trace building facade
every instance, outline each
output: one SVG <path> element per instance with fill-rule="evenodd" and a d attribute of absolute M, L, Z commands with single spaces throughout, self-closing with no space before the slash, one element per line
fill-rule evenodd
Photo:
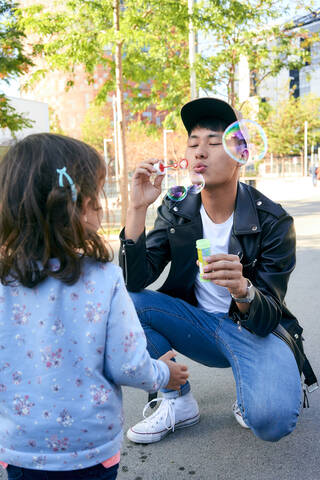
<path fill-rule="evenodd" d="M 298 98 L 310 93 L 320 97 L 320 42 L 316 42 L 311 46 L 310 55 L 310 62 L 300 69 L 291 70 L 283 68 L 279 74 L 275 77 L 267 77 L 257 89 L 257 93 L 260 98 L 265 98 L 273 105 L 284 99 L 288 98 L 290 91 L 293 92 L 294 97 Z M 302 28 L 312 33 L 316 33 L 320 32 L 320 8 L 316 11 L 300 17 L 293 19 L 294 29 Z"/>
<path fill-rule="evenodd" d="M 32 121 L 32 127 L 24 128 L 16 132 L 15 136 L 17 139 L 21 139 L 30 134 L 37 133 L 49 132 L 50 129 L 49 124 L 49 119 L 48 104 L 43 102 L 36 101 L 24 98 L 9 97 L 10 105 L 14 108 L 16 112 L 22 115 Z M 9 129 L 8 128 L 0 129 L 0 145 L 10 145 L 14 139 Z"/>

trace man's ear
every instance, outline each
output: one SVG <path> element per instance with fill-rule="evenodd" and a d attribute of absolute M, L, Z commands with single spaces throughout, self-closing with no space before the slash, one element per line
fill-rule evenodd
<path fill-rule="evenodd" d="M 249 157 L 249 151 L 246 147 L 241 154 L 241 159 L 246 162 L 248 161 Z"/>

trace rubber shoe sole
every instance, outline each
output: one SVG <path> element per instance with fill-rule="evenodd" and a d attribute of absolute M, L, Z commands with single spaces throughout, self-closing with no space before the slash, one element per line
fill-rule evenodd
<path fill-rule="evenodd" d="M 238 423 L 242 428 L 248 429 L 250 428 L 245 422 L 243 418 L 240 410 L 237 404 L 237 402 L 235 402 L 232 407 L 232 409 L 234 416 Z"/>
<path fill-rule="evenodd" d="M 142 444 L 154 443 L 162 440 L 166 436 L 170 433 L 175 433 L 172 432 L 172 428 L 163 430 L 159 432 L 147 433 L 139 433 L 134 431 L 134 426 L 127 431 L 127 438 L 131 441 L 135 443 L 144 443 Z M 200 421 L 200 413 L 198 415 L 189 419 L 176 423 L 174 427 L 174 431 L 178 429 L 192 426 L 196 424 Z"/>

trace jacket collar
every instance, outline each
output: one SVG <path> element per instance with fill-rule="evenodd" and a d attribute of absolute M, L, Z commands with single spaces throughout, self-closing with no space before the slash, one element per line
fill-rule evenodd
<path fill-rule="evenodd" d="M 251 234 L 255 234 L 261 232 L 261 228 L 255 202 L 247 185 L 240 182 L 238 182 L 238 186 L 234 216 L 233 230 L 236 235 Z M 165 201 L 170 211 L 179 216 L 192 220 L 199 213 L 201 205 L 201 195 L 195 195 L 189 194 L 182 202 L 174 202 L 166 197 Z"/>
<path fill-rule="evenodd" d="M 179 216 L 192 220 L 199 213 L 201 205 L 201 195 L 188 194 L 184 200 L 179 202 L 175 202 L 171 200 L 166 196 L 165 199 L 165 203 L 167 204 L 169 211 Z"/>
<path fill-rule="evenodd" d="M 261 228 L 256 206 L 255 202 L 251 194 L 250 188 L 244 183 L 238 182 L 237 196 L 236 201 L 234 216 L 234 223 L 233 227 L 235 235 L 250 234 L 255 234 L 261 232 Z"/>

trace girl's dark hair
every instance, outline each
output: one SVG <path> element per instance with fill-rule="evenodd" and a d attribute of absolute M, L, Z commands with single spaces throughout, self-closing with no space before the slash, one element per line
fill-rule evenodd
<path fill-rule="evenodd" d="M 101 262 L 111 261 L 112 253 L 110 247 L 99 234 L 84 229 L 81 221 L 83 200 L 90 197 L 92 204 L 98 208 L 98 198 L 105 176 L 105 164 L 96 150 L 81 141 L 61 135 L 42 133 L 28 136 L 11 147 L 2 160 L 0 166 L 0 281 L 5 285 L 17 282 L 25 286 L 32 288 L 47 277 L 54 277 L 69 285 L 78 281 L 81 271 L 81 260 L 84 255 Z M 77 200 L 73 201 L 70 185 L 64 177 L 63 187 L 59 187 L 57 170 L 64 167 L 71 177 L 77 190 Z M 55 271 L 50 266 L 50 258 L 57 258 L 60 263 L 59 269 Z"/>
<path fill-rule="evenodd" d="M 213 131 L 222 132 L 227 128 L 228 124 L 229 123 L 224 120 L 219 118 L 213 117 L 210 117 L 206 118 L 202 118 L 195 121 L 195 122 L 188 131 L 188 136 L 190 136 L 192 132 L 195 128 L 202 128 L 209 129 Z"/>

